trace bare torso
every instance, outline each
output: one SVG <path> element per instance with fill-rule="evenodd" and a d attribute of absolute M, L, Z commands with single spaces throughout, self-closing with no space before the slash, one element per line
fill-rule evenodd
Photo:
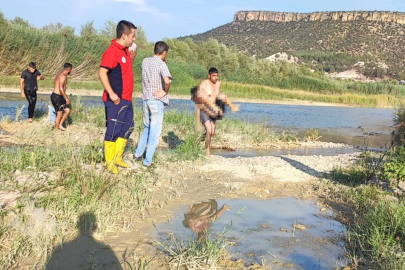
<path fill-rule="evenodd" d="M 208 79 L 203 81 L 202 81 L 199 86 L 199 89 L 202 90 L 203 93 L 201 93 L 202 95 L 208 103 L 215 103 L 216 99 L 219 95 L 220 91 L 220 81 L 217 81 L 215 84 L 213 83 Z"/>
<path fill-rule="evenodd" d="M 54 93 L 59 94 L 57 95 L 62 95 L 66 96 L 61 91 L 65 92 L 66 90 L 67 79 L 67 75 L 64 74 L 62 70 L 61 72 L 58 73 L 54 79 Z"/>

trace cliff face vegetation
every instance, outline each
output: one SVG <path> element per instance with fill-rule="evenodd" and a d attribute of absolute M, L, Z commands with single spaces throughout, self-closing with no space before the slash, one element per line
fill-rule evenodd
<path fill-rule="evenodd" d="M 393 12 L 319 12 L 307 14 L 260 11 L 241 11 L 236 13 L 232 22 L 201 34 L 190 37 L 198 43 L 211 37 L 229 46 L 234 46 L 238 50 L 260 58 L 264 58 L 279 52 L 287 52 L 298 57 L 310 67 L 330 72 L 348 70 L 358 61 L 366 62 L 360 71 L 369 77 L 382 77 L 403 78 L 405 63 L 405 47 L 403 43 L 405 31 L 405 13 Z"/>
<path fill-rule="evenodd" d="M 272 21 L 279 22 L 302 21 L 319 21 L 332 20 L 345 22 L 350 21 L 362 20 L 382 22 L 392 22 L 400 24 L 405 24 L 405 13 L 399 12 L 367 11 L 338 12 L 325 12 L 303 13 L 282 12 L 262 11 L 240 11 L 235 13 L 234 21 Z"/>

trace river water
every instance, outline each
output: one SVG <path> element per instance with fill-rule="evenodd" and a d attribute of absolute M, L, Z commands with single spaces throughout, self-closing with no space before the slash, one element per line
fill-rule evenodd
<path fill-rule="evenodd" d="M 277 131 L 289 131 L 294 133 L 301 137 L 305 135 L 306 130 L 313 128 L 319 129 L 320 141 L 344 143 L 357 146 L 383 147 L 387 146 L 390 140 L 390 134 L 392 130 L 393 109 L 345 107 L 319 106 L 287 105 L 252 103 L 245 103 L 236 103 L 241 105 L 241 111 L 234 113 L 228 113 L 227 117 L 255 123 L 264 123 L 272 127 Z M 21 119 L 27 119 L 27 101 L 17 93 L 0 93 L 0 121 L 4 116 L 9 116 L 14 120 L 16 113 L 16 108 L 20 108 L 25 104 Z M 174 110 L 194 112 L 194 103 L 189 100 L 171 99 L 169 110 Z M 85 96 L 81 98 L 85 106 L 102 106 L 101 97 Z M 49 103 L 49 95 L 40 94 L 38 97 L 37 107 L 47 107 Z M 141 107 L 141 101 L 139 98 L 135 100 L 135 106 Z"/>

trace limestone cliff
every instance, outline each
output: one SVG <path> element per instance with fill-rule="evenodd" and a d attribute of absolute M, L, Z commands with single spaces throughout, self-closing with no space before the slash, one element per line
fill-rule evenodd
<path fill-rule="evenodd" d="M 234 21 L 272 21 L 279 22 L 302 21 L 316 21 L 333 20 L 345 22 L 349 21 L 362 20 L 384 22 L 392 22 L 400 24 L 405 24 L 405 13 L 399 12 L 370 11 L 353 11 L 331 12 L 298 13 L 288 12 L 259 11 L 258 11 L 237 11 L 234 16 Z"/>

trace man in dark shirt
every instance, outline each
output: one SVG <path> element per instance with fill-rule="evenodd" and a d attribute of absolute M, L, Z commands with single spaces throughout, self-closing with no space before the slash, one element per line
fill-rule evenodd
<path fill-rule="evenodd" d="M 26 98 L 29 102 L 28 111 L 29 122 L 33 122 L 34 113 L 37 97 L 37 93 L 38 87 L 37 80 L 44 80 L 44 76 L 36 69 L 36 65 L 34 62 L 30 62 L 27 69 L 23 71 L 22 76 L 21 74 L 20 84 L 21 96 Z"/>

